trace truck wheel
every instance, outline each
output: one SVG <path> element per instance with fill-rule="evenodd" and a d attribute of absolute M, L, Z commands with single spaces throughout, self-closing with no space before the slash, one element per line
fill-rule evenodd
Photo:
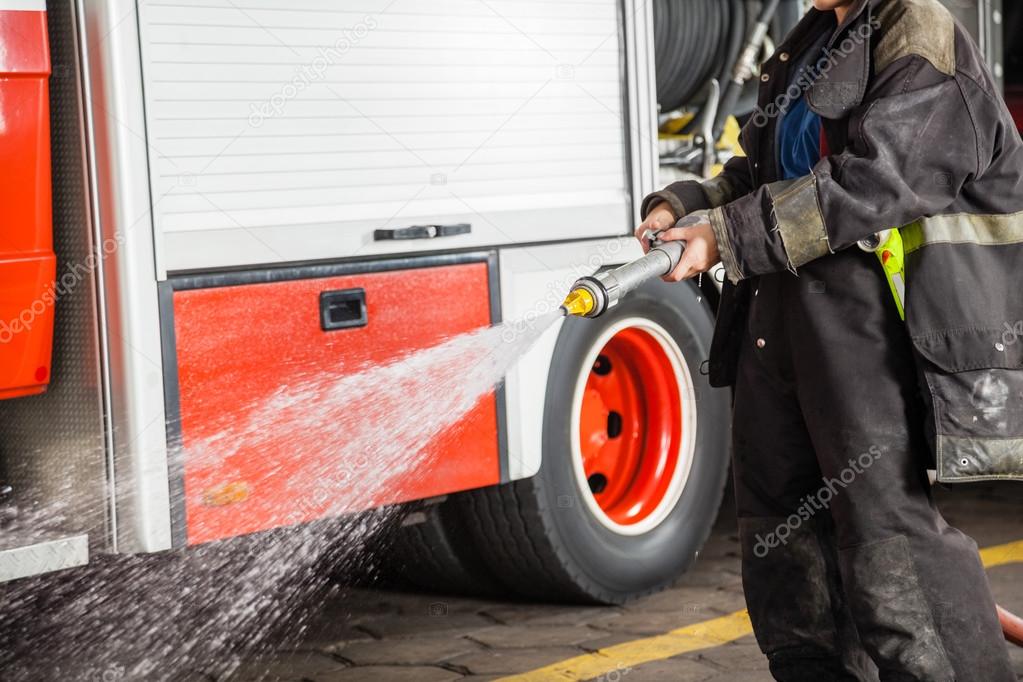
<path fill-rule="evenodd" d="M 728 466 L 729 392 L 711 388 L 699 370 L 708 353 L 713 324 L 711 313 L 693 284 L 669 284 L 659 281 L 646 285 L 598 320 L 567 319 L 556 343 L 545 402 L 542 467 L 535 477 L 459 496 L 468 507 L 465 516 L 483 556 L 495 575 L 520 595 L 544 599 L 615 603 L 663 588 L 678 578 L 691 564 L 710 531 L 720 505 Z"/>
<path fill-rule="evenodd" d="M 478 554 L 454 494 L 440 503 L 427 505 L 406 517 L 406 524 L 397 529 L 387 552 L 389 564 L 396 568 L 396 578 L 413 586 L 440 593 L 479 596 L 492 596 L 502 593 L 501 585 Z"/>

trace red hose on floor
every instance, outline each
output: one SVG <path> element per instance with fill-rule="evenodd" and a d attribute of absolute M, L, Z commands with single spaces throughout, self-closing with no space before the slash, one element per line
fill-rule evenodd
<path fill-rule="evenodd" d="M 999 606 L 997 610 L 1004 634 L 1006 640 L 1018 646 L 1023 647 L 1023 620 Z"/>

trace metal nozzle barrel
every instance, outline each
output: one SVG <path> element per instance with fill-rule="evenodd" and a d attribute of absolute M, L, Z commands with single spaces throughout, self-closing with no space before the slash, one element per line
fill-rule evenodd
<path fill-rule="evenodd" d="M 617 304 L 621 297 L 648 281 L 668 274 L 677 267 L 685 248 L 685 243 L 680 240 L 659 244 L 642 257 L 617 269 L 582 278 L 574 284 L 562 307 L 566 314 L 587 317 L 598 317 Z"/>

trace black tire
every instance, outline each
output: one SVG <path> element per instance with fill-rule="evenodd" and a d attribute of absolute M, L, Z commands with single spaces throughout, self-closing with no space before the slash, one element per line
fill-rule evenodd
<path fill-rule="evenodd" d="M 542 467 L 536 477 L 467 493 L 458 498 L 477 545 L 490 570 L 515 593 L 535 599 L 597 603 L 617 603 L 667 587 L 688 569 L 710 532 L 720 506 L 728 469 L 728 437 L 730 418 L 730 392 L 711 388 L 699 368 L 708 355 L 713 325 L 712 314 L 696 287 L 655 281 L 630 294 L 621 304 L 597 320 L 566 319 L 555 348 L 545 402 Z M 685 489 L 660 524 L 641 535 L 620 535 L 602 524 L 584 502 L 572 466 L 569 416 L 576 379 L 591 367 L 583 367 L 584 357 L 604 331 L 621 320 L 636 317 L 657 323 L 672 337 L 682 351 L 696 391 L 698 424 L 693 461 Z"/>
<path fill-rule="evenodd" d="M 389 564 L 397 568 L 396 578 L 415 587 L 446 594 L 457 594 L 482 597 L 500 594 L 503 590 L 500 582 L 495 578 L 477 550 L 459 507 L 457 496 L 451 496 L 442 502 L 428 505 L 411 513 L 405 521 L 413 521 L 396 529 L 389 550 Z"/>

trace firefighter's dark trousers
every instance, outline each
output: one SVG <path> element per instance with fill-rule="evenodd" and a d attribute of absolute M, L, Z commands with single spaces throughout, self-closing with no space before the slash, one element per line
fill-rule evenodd
<path fill-rule="evenodd" d="M 948 525 L 932 503 L 926 472 L 928 461 L 923 409 L 910 343 L 875 255 L 851 248 L 800 268 L 799 276 L 787 272 L 757 278 L 735 387 L 734 470 L 743 559 L 744 590 L 756 636 L 776 679 L 786 681 L 865 680 L 999 682 L 1015 680 L 975 541 Z"/>

